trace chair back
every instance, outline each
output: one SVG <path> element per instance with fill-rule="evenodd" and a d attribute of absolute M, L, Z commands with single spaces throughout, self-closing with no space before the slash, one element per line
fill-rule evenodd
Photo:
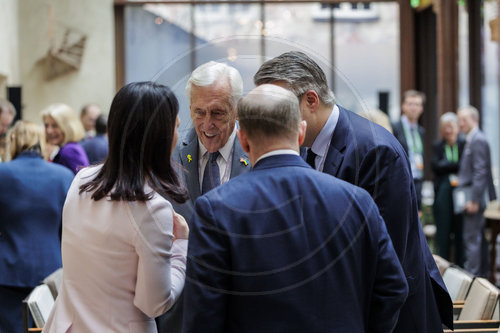
<path fill-rule="evenodd" d="M 450 295 L 452 301 L 465 300 L 473 280 L 473 276 L 467 272 L 459 268 L 455 267 L 449 267 L 444 273 L 443 280 Z"/>
<path fill-rule="evenodd" d="M 27 332 L 28 320 L 28 309 L 31 314 L 36 327 L 43 328 L 45 323 L 48 318 L 54 304 L 54 299 L 48 285 L 42 284 L 33 289 L 33 290 L 26 298 L 23 302 L 23 326 Z"/>
<path fill-rule="evenodd" d="M 59 268 L 48 276 L 43 280 L 43 283 L 48 285 L 54 299 L 56 299 L 60 288 L 62 283 L 62 276 L 63 272 L 62 268 Z"/>
<path fill-rule="evenodd" d="M 465 300 L 464 306 L 459 316 L 458 320 L 462 321 L 467 320 L 487 320 L 491 319 L 499 296 L 500 291 L 492 284 L 484 278 L 476 277 L 472 283 L 470 290 Z"/>
<path fill-rule="evenodd" d="M 451 263 L 445 259 L 435 254 L 433 254 L 433 257 L 436 264 L 438 268 L 441 275 L 442 276 L 443 276 L 445 271 L 451 266 Z"/>

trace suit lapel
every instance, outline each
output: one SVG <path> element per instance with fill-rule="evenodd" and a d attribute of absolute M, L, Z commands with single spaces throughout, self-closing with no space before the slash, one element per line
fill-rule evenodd
<path fill-rule="evenodd" d="M 344 154 L 347 144 L 347 140 L 351 137 L 350 132 L 351 131 L 347 111 L 339 106 L 339 118 L 335 128 L 326 157 L 323 172 L 327 173 L 331 175 L 337 176 L 339 170 L 344 158 Z"/>
<path fill-rule="evenodd" d="M 239 142 L 239 140 L 237 136 L 235 137 L 231 168 L 230 179 L 231 179 L 249 170 L 250 170 L 251 166 L 250 167 L 248 156 L 243 150 Z M 248 163 L 246 164 L 240 160 L 243 159 Z"/>
<path fill-rule="evenodd" d="M 198 161 L 198 140 L 196 135 L 194 135 L 184 148 L 180 149 L 181 160 L 183 167 L 187 170 L 187 174 L 185 177 L 187 188 L 190 194 L 190 198 L 193 203 L 201 195 L 200 188 L 199 180 Z"/>

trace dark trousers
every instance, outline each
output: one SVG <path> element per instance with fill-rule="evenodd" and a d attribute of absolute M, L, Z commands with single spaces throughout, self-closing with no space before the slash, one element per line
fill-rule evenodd
<path fill-rule="evenodd" d="M 33 288 L 2 286 L 0 284 L 0 332 L 5 333 L 23 333 L 22 307 L 22 301 L 29 295 Z"/>
<path fill-rule="evenodd" d="M 451 261 L 463 268 L 464 262 L 463 228 L 463 220 L 461 214 L 454 214 L 453 209 L 453 202 L 452 191 L 453 189 L 448 180 L 443 180 L 437 187 L 433 208 L 433 213 L 436 226 L 436 239 L 438 254 L 445 259 Z M 450 253 L 452 247 L 454 255 L 452 260 Z M 452 242 L 452 234 L 453 236 L 453 245 Z"/>

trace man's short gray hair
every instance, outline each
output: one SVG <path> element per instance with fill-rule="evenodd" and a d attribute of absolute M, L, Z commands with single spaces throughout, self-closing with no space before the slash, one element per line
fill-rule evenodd
<path fill-rule="evenodd" d="M 2 112 L 6 112 L 12 115 L 12 117 L 15 117 L 16 115 L 16 110 L 12 103 L 9 101 L 5 99 L 0 98 L 0 115 Z"/>
<path fill-rule="evenodd" d="M 228 79 L 231 90 L 231 99 L 230 101 L 233 108 L 235 108 L 242 95 L 243 89 L 243 82 L 240 73 L 235 68 L 223 63 L 219 63 L 214 61 L 210 61 L 197 67 L 192 73 L 188 80 L 185 90 L 186 95 L 191 99 L 191 91 L 192 85 L 200 87 L 207 87 L 221 80 Z"/>
<path fill-rule="evenodd" d="M 297 98 L 291 91 L 272 84 L 265 84 L 257 87 L 240 100 L 238 104 L 238 115 L 240 128 L 246 132 L 248 136 L 252 138 L 267 137 L 277 137 L 286 136 L 292 138 L 297 134 L 301 117 L 299 105 Z"/>
<path fill-rule="evenodd" d="M 459 112 L 464 111 L 474 120 L 477 122 L 479 122 L 480 117 L 479 112 L 475 107 L 468 105 L 470 106 L 461 107 L 459 110 Z"/>
<path fill-rule="evenodd" d="M 439 124 L 441 126 L 448 123 L 453 123 L 456 125 L 458 125 L 458 119 L 457 115 L 453 112 L 446 112 L 440 117 Z"/>
<path fill-rule="evenodd" d="M 305 54 L 297 51 L 291 51 L 267 61 L 262 65 L 254 76 L 254 81 L 255 85 L 260 85 L 266 83 L 271 83 L 279 81 L 285 82 L 288 88 L 301 100 L 303 94 L 309 90 L 315 91 L 318 95 L 320 100 L 324 105 L 332 107 L 335 103 L 335 97 L 333 93 L 329 88 L 325 74 L 318 64 Z"/>

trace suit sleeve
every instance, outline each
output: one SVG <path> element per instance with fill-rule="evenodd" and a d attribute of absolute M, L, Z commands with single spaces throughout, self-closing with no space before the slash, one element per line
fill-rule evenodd
<path fill-rule="evenodd" d="M 189 242 L 186 285 L 184 295 L 185 308 L 183 320 L 183 326 L 184 332 L 212 332 L 216 333 L 224 331 L 227 308 L 227 296 L 230 292 L 230 276 L 227 272 L 231 270 L 227 236 L 215 221 L 209 201 L 204 197 L 199 197 L 195 204 L 195 215 L 190 233 Z"/>
<path fill-rule="evenodd" d="M 472 193 L 471 200 L 478 203 L 482 202 L 484 195 L 485 191 L 488 189 L 490 177 L 489 165 L 490 157 L 490 153 L 488 143 L 484 140 L 473 140 L 470 147 L 472 156 Z"/>
<path fill-rule="evenodd" d="M 377 261 L 373 297 L 370 305 L 369 328 L 369 332 L 392 332 L 398 320 L 399 312 L 407 297 L 408 293 L 408 287 L 405 276 L 394 249 L 383 220 L 378 213 L 378 209 L 372 201 L 370 212 L 374 212 L 368 218 L 369 228 L 373 233 L 372 237 L 376 243 L 377 253 Z"/>
<path fill-rule="evenodd" d="M 146 202 L 147 210 L 140 210 L 133 207 L 136 203 L 131 203 L 133 216 L 138 228 L 134 242 L 138 258 L 137 276 L 134 305 L 151 318 L 157 317 L 170 309 L 181 293 L 184 286 L 187 245 L 187 240 L 180 239 L 173 241 L 173 210 L 167 201 L 157 197 Z"/>
<path fill-rule="evenodd" d="M 400 156 L 388 147 L 382 146 L 370 151 L 366 154 L 360 165 L 359 178 L 359 186 L 367 190 L 373 198 L 379 209 L 392 240 L 394 248 L 401 262 L 405 257 L 407 237 L 408 237 L 412 212 L 416 212 L 416 195 L 414 190 L 413 181 L 409 165 L 405 164 L 406 159 Z"/>

